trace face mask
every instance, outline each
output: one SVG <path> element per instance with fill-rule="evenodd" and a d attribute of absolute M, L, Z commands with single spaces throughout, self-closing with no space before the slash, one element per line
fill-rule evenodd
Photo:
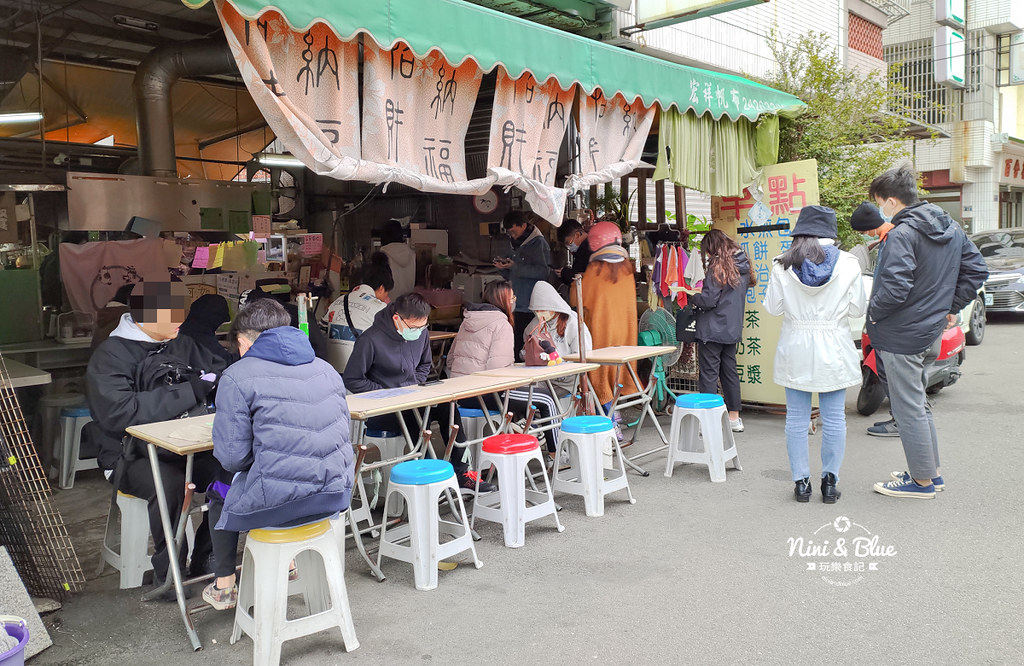
<path fill-rule="evenodd" d="M 543 322 L 547 322 L 555 318 L 555 313 L 548 311 L 538 311 L 536 314 L 538 318 Z"/>
<path fill-rule="evenodd" d="M 883 202 L 883 203 L 879 208 L 879 212 L 880 216 L 885 223 L 891 223 L 893 215 L 888 215 L 884 213 L 884 208 L 887 202 Z"/>
<path fill-rule="evenodd" d="M 566 248 L 570 253 L 574 253 L 579 249 L 579 245 L 575 243 L 567 243 Z"/>
<path fill-rule="evenodd" d="M 408 327 L 400 332 L 402 338 L 408 341 L 415 341 L 419 339 L 424 331 L 424 327 L 419 327 L 415 328 L 411 327 Z"/>

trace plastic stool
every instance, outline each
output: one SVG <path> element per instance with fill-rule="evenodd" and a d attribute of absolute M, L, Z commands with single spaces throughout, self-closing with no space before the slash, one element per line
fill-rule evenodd
<path fill-rule="evenodd" d="M 505 434 L 488 437 L 483 442 L 478 468 L 484 469 L 493 465 L 498 475 L 498 492 L 476 497 L 471 528 L 477 518 L 503 524 L 505 546 L 515 548 L 523 546 L 525 541 L 525 523 L 550 515 L 553 516 L 558 533 L 565 530 L 560 523 L 537 437 L 526 434 Z M 529 463 L 533 459 L 539 463 L 545 486 L 544 491 L 526 489 L 526 479 Z"/>
<path fill-rule="evenodd" d="M 486 414 L 483 410 L 475 408 L 465 408 L 460 406 L 458 408 L 462 425 L 462 431 L 468 441 L 483 440 L 488 420 L 499 417 L 501 412 L 494 410 L 489 410 Z M 467 461 L 465 452 L 462 459 L 475 466 L 480 457 L 481 442 L 477 442 L 465 448 L 471 457 Z"/>
<path fill-rule="evenodd" d="M 711 482 L 724 482 L 726 478 L 725 463 L 731 459 L 735 470 L 741 470 L 737 449 L 723 398 L 719 395 L 698 393 L 679 395 L 673 409 L 665 477 L 672 477 L 674 464 L 679 462 L 705 464 L 709 467 Z"/>
<path fill-rule="evenodd" d="M 375 447 L 379 451 L 380 460 L 401 457 L 406 451 L 406 439 L 399 433 L 381 430 L 367 429 L 364 434 L 364 441 L 366 445 Z M 384 467 L 379 470 L 380 474 L 380 487 L 387 491 L 392 467 Z M 391 509 L 392 513 L 386 514 L 390 517 L 401 516 L 405 505 L 399 500 Z"/>
<path fill-rule="evenodd" d="M 604 497 L 610 493 L 625 489 L 630 504 L 635 504 L 628 482 L 622 453 L 611 419 L 600 416 L 577 416 L 563 420 L 555 456 L 555 470 L 552 477 L 554 491 L 583 496 L 586 515 L 590 517 L 604 516 Z M 605 468 L 604 450 L 609 447 L 618 456 L 618 467 Z M 563 450 L 568 455 L 569 469 L 559 470 Z"/>
<path fill-rule="evenodd" d="M 55 393 L 42 396 L 37 403 L 37 415 L 40 425 L 38 450 L 41 464 L 51 478 L 59 478 L 61 468 L 54 464 L 55 457 L 60 455 L 62 448 L 62 440 L 60 436 L 61 412 L 64 408 L 85 405 L 85 396 L 79 393 Z"/>
<path fill-rule="evenodd" d="M 404 498 L 408 506 L 409 519 L 407 525 L 390 528 L 382 523 L 377 562 L 378 569 L 384 556 L 413 564 L 415 585 L 418 590 L 432 590 L 438 586 L 438 562 L 468 549 L 472 555 L 476 568 L 480 568 L 482 563 L 478 558 L 472 538 L 465 508 L 452 466 L 449 462 L 435 459 L 404 461 L 393 468 L 385 506 L 386 512 L 394 494 Z M 458 505 L 458 522 L 442 520 L 438 508 L 438 498 L 443 495 L 455 514 L 455 501 Z M 455 537 L 441 544 L 440 538 L 442 534 Z"/>
<path fill-rule="evenodd" d="M 90 410 L 85 406 L 74 407 L 64 408 L 61 412 L 60 438 L 61 446 L 59 457 L 59 488 L 64 489 L 69 489 L 73 487 L 76 472 L 98 468 L 96 457 L 83 460 L 79 459 L 83 426 L 92 421 Z"/>
<path fill-rule="evenodd" d="M 120 572 L 120 589 L 136 588 L 142 586 L 144 574 L 152 568 L 149 552 L 149 533 L 148 504 L 146 500 L 118 491 L 116 495 L 116 505 L 120 515 L 119 543 L 117 552 L 110 545 L 114 537 L 115 501 L 111 502 L 101 548 L 101 558 L 97 575 L 102 573 L 107 563 Z"/>
<path fill-rule="evenodd" d="M 290 528 L 251 529 L 245 542 L 234 624 L 230 643 L 235 644 L 243 632 L 252 638 L 254 645 L 253 663 L 258 666 L 279 665 L 282 645 L 285 641 L 313 634 L 336 627 L 340 628 L 346 652 L 351 652 L 359 647 L 355 632 L 344 579 L 344 559 L 340 539 L 333 519 L 325 519 L 314 523 Z M 309 615 L 297 619 L 287 620 L 287 600 L 290 595 L 303 593 Z M 289 584 L 289 567 L 294 559 L 299 579 Z"/>

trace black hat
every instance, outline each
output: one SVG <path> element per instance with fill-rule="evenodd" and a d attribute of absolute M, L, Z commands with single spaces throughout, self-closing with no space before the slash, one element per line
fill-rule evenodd
<path fill-rule="evenodd" d="M 791 235 L 795 236 L 799 235 L 833 239 L 838 237 L 838 231 L 835 211 L 829 207 L 814 205 L 810 205 L 801 209 L 797 222 L 791 231 Z"/>
<path fill-rule="evenodd" d="M 850 220 L 851 228 L 856 231 L 864 232 L 872 231 L 882 226 L 884 222 L 876 205 L 865 201 L 858 206 L 853 213 Z"/>

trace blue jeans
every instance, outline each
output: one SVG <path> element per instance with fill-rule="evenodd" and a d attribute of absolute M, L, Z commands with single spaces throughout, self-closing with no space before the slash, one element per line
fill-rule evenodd
<path fill-rule="evenodd" d="M 812 393 L 786 387 L 786 432 L 787 448 L 793 481 L 810 477 L 808 446 Z M 845 388 L 836 391 L 819 393 L 819 404 L 822 423 L 822 442 L 821 449 L 822 469 L 821 476 L 832 472 L 838 481 L 840 467 L 844 456 L 846 437 L 845 406 Z"/>

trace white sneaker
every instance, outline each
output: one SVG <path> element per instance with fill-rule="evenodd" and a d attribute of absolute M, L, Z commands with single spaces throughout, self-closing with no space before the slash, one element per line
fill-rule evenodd
<path fill-rule="evenodd" d="M 734 420 L 730 419 L 730 427 L 733 432 L 744 432 L 744 427 L 741 417 Z"/>

